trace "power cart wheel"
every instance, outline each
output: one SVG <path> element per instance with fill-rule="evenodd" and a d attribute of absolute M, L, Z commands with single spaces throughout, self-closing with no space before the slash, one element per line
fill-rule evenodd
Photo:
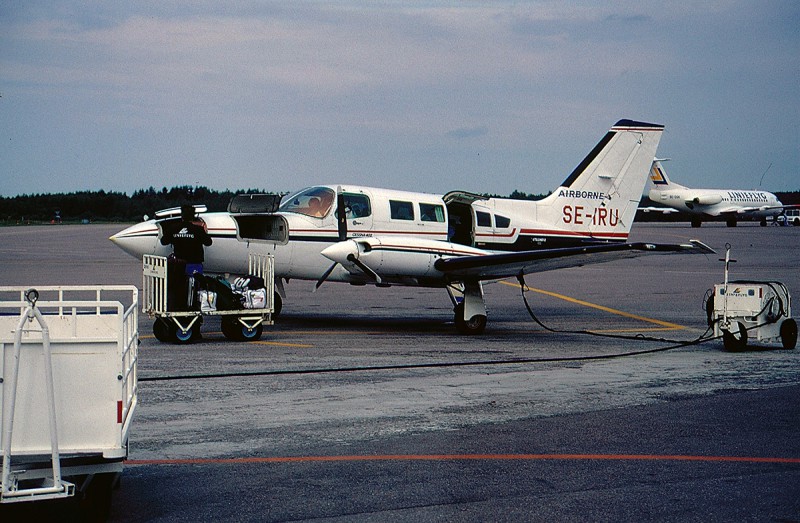
<path fill-rule="evenodd" d="M 745 350 L 747 345 L 748 337 L 745 326 L 740 322 L 738 322 L 738 332 L 736 333 L 726 330 L 723 331 L 723 342 L 725 350 L 729 352 L 739 352 Z"/>
<path fill-rule="evenodd" d="M 796 321 L 790 318 L 782 322 L 780 329 L 780 335 L 782 343 L 784 349 L 791 350 L 795 348 L 798 334 L 798 329 Z"/>

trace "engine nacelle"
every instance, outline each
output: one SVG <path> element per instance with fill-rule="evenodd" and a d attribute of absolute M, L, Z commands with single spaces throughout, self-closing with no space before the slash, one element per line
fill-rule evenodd
<path fill-rule="evenodd" d="M 701 205 L 714 205 L 722 202 L 722 195 L 718 194 L 697 194 L 687 199 L 687 203 L 691 203 Z"/>

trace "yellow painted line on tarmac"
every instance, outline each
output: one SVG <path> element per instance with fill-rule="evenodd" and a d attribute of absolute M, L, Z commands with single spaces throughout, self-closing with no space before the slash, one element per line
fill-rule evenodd
<path fill-rule="evenodd" d="M 550 291 L 534 288 L 526 286 L 527 289 L 533 292 L 553 297 L 579 305 L 600 310 L 606 312 L 620 316 L 658 325 L 661 328 L 652 328 L 648 330 L 677 330 L 686 329 L 687 327 L 661 320 L 654 319 L 626 312 L 574 298 Z M 499 282 L 516 288 L 520 288 L 519 284 L 506 281 Z M 614 331 L 604 331 L 608 333 Z M 597 332 L 605 332 L 603 331 L 594 331 Z"/>
<path fill-rule="evenodd" d="M 274 346 L 280 346 L 298 348 L 312 348 L 315 346 L 310 344 L 290 343 L 278 342 L 268 341 L 264 341 L 261 340 L 257 341 L 248 342 L 248 344 L 254 344 Z"/>

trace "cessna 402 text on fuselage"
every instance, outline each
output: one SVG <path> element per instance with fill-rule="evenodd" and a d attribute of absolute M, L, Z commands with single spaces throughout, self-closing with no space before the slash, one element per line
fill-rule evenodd
<path fill-rule="evenodd" d="M 608 132 L 554 193 L 539 201 L 491 198 L 458 191 L 440 195 L 346 185 L 314 186 L 284 198 L 279 207 L 255 209 L 247 203 L 248 195 L 233 200 L 228 212 L 200 213 L 214 242 L 205 252 L 205 272 L 244 274 L 249 251 L 274 255 L 277 294 L 276 309 L 286 296 L 283 282 L 293 278 L 323 282 L 434 287 L 447 289 L 454 304 L 455 323 L 460 333 L 480 334 L 486 326 L 486 310 L 481 282 L 653 253 L 698 253 L 711 251 L 697 242 L 680 246 L 626 242 L 664 126 L 621 119 Z M 178 219 L 156 217 L 116 233 L 110 240 L 135 257 L 150 254 L 168 255 L 169 249 L 158 242 L 164 228 Z"/>

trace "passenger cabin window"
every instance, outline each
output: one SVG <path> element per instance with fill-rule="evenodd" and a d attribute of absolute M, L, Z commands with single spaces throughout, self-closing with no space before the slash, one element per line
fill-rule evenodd
<path fill-rule="evenodd" d="M 420 203 L 420 209 L 421 221 L 434 222 L 444 223 L 445 219 L 444 207 L 441 205 L 439 205 Z"/>
<path fill-rule="evenodd" d="M 321 218 L 326 216 L 330 211 L 335 198 L 335 193 L 332 189 L 323 187 L 312 187 L 299 192 L 291 196 L 281 204 L 278 210 L 284 212 L 291 212 L 301 214 L 312 217 Z"/>
<path fill-rule="evenodd" d="M 477 226 L 482 227 L 491 227 L 491 214 L 479 211 L 476 211 Z"/>
<path fill-rule="evenodd" d="M 343 195 L 346 213 L 346 218 L 349 219 L 367 217 L 371 215 L 371 209 L 370 200 L 368 196 L 361 194 L 354 194 L 344 193 Z"/>
<path fill-rule="evenodd" d="M 413 204 L 410 202 L 390 200 L 390 215 L 392 219 L 401 220 L 414 220 L 414 215 Z"/>
<path fill-rule="evenodd" d="M 499 215 L 495 215 L 495 223 L 497 228 L 506 228 L 510 227 L 510 219 L 504 216 Z"/>

